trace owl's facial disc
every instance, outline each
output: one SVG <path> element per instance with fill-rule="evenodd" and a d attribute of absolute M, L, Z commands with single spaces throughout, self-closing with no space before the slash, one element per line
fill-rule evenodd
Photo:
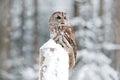
<path fill-rule="evenodd" d="M 67 25 L 68 27 L 69 23 L 69 22 L 67 14 L 63 12 L 58 12 L 60 11 L 53 13 L 51 17 L 50 16 L 49 25 L 52 26 L 56 27 L 59 26 L 66 26 Z"/>
<path fill-rule="evenodd" d="M 63 26 L 68 24 L 68 19 L 67 21 L 66 13 L 62 12 L 58 12 L 60 13 L 56 13 L 55 18 L 55 19 L 58 23 L 59 26 Z"/>

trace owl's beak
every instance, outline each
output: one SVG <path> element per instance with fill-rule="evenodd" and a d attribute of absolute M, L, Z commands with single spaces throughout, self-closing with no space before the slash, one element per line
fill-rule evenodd
<path fill-rule="evenodd" d="M 65 22 L 63 18 L 61 21 L 61 24 L 65 24 Z"/>

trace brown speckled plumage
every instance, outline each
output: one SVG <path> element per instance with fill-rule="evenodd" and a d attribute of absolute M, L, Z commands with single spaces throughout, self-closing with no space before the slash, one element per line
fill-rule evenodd
<path fill-rule="evenodd" d="M 68 19 L 68 17 L 66 13 L 62 12 L 55 12 L 55 14 L 54 12 L 50 18 L 49 23 L 50 36 L 55 42 L 59 44 L 68 52 L 69 58 L 69 68 L 70 70 L 75 66 L 76 58 L 76 54 L 77 56 L 76 51 L 77 47 L 76 46 L 75 36 L 72 28 L 69 24 Z"/>

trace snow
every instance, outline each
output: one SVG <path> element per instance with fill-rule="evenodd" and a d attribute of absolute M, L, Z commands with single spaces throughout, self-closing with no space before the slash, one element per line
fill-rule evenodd
<path fill-rule="evenodd" d="M 43 62 L 43 64 L 40 64 L 40 72 L 44 73 L 43 74 L 42 80 L 68 80 L 68 67 L 69 67 L 68 63 L 69 63 L 68 59 L 68 55 L 66 51 L 58 44 L 55 43 L 54 40 L 51 39 L 43 45 L 40 49 L 40 60 L 43 56 L 45 59 Z"/>
<path fill-rule="evenodd" d="M 38 76 L 37 77 L 38 73 L 35 72 L 32 68 L 28 67 L 29 68 L 23 69 L 21 70 L 21 74 L 23 78 L 23 80 L 33 80 L 37 78 Z"/>
<path fill-rule="evenodd" d="M 78 59 L 77 58 L 78 62 L 74 70 L 71 74 L 73 75 L 70 76 L 70 80 L 75 80 L 73 79 L 80 80 L 119 80 L 118 77 L 118 73 L 110 66 L 111 62 L 111 60 L 102 53 L 100 52 L 90 51 L 86 49 L 79 51 L 78 52 L 78 57 L 77 55 Z"/>
<path fill-rule="evenodd" d="M 120 45 L 118 44 L 111 43 L 107 42 L 104 42 L 102 45 L 103 48 L 107 50 L 120 50 Z"/>
<path fill-rule="evenodd" d="M 111 60 L 103 54 L 104 53 L 91 51 L 90 52 L 87 50 L 82 50 L 77 52 L 81 54 L 78 55 L 79 58 L 81 58 L 81 62 L 84 62 L 85 64 L 88 63 L 94 63 L 99 65 L 108 64 L 108 66 L 111 62 Z M 89 56 L 88 57 L 88 55 L 89 55 Z"/>

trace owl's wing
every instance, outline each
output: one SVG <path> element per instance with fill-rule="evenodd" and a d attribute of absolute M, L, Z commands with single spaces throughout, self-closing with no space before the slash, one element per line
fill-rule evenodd
<path fill-rule="evenodd" d="M 69 39 L 68 41 L 73 48 L 74 52 L 75 60 L 76 60 L 77 51 L 76 53 L 77 49 L 76 41 L 75 36 L 75 35 L 72 27 L 68 26 L 64 26 L 65 30 L 65 31 L 69 36 L 68 40 Z"/>

